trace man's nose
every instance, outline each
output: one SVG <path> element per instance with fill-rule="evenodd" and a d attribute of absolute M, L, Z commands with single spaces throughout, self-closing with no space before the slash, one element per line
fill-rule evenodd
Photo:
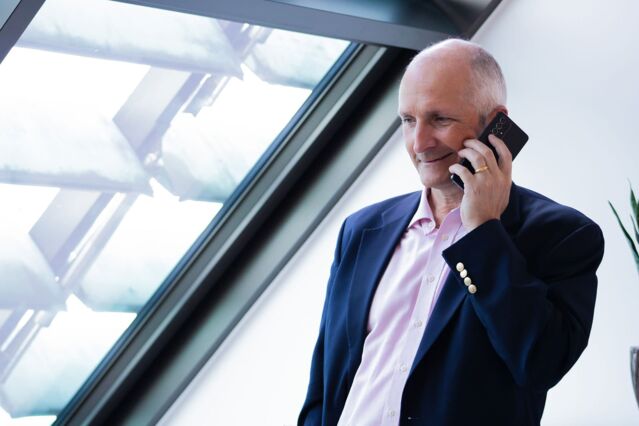
<path fill-rule="evenodd" d="M 413 145 L 413 149 L 415 153 L 419 153 L 423 152 L 432 147 L 436 146 L 436 143 L 432 127 L 427 123 L 419 121 L 416 124 Z"/>

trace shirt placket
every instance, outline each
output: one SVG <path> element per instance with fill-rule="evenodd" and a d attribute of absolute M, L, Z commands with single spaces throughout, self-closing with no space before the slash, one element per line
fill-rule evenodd
<path fill-rule="evenodd" d="M 436 302 L 435 297 L 444 278 L 446 264 L 441 254 L 443 250 L 459 238 L 459 231 L 462 223 L 450 223 L 452 218 L 446 218 L 439 231 L 434 235 L 430 237 L 435 239 L 430 251 L 423 276 L 421 281 L 417 299 L 408 325 L 408 329 L 401 354 L 393 369 L 390 389 L 384 409 L 381 426 L 396 426 L 399 422 L 402 393 L 409 374 L 429 317 L 433 307 Z"/>

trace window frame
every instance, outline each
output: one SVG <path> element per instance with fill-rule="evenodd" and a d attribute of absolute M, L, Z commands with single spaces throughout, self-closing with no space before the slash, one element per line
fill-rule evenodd
<path fill-rule="evenodd" d="M 200 0 L 110 0 L 178 11 L 372 44 L 359 45 L 346 55 L 324 87 L 281 135 L 282 139 L 253 175 L 253 179 L 218 218 L 208 233 L 167 280 L 164 292 L 158 292 L 139 315 L 135 326 L 123 335 L 58 417 L 55 424 L 152 424 L 158 421 L 292 256 L 399 125 L 396 115 L 396 93 L 403 69 L 417 49 L 450 36 L 471 36 L 501 1 L 492 0 L 468 27 L 446 33 L 408 26 L 395 22 L 377 22 L 273 1 L 253 0 L 222 0 L 215 2 Z M 6 56 L 45 0 L 22 0 L 0 31 L 0 61 Z"/>

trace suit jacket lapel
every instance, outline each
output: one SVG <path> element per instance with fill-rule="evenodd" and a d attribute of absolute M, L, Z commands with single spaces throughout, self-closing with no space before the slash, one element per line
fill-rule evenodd
<path fill-rule="evenodd" d="M 438 337 L 457 309 L 464 299 L 467 292 L 456 282 L 452 271 L 448 276 L 445 282 L 432 313 L 419 346 L 411 370 L 411 374 L 415 367 L 422 359 Z"/>
<path fill-rule="evenodd" d="M 467 292 L 464 286 L 456 281 L 455 275 L 452 270 L 448 275 L 430 318 L 421 341 L 412 366 L 411 372 L 419 363 L 437 339 L 446 325 L 451 319 L 453 315 L 467 295 Z M 519 203 L 518 188 L 513 182 L 510 193 L 509 204 L 500 219 L 504 227 L 511 235 L 518 226 L 519 216 Z"/>
<path fill-rule="evenodd" d="M 353 376 L 361 358 L 363 345 L 366 334 L 368 316 L 373 297 L 378 284 L 399 240 L 404 232 L 417 208 L 421 193 L 417 192 L 409 195 L 387 210 L 380 215 L 381 226 L 364 229 L 361 236 L 352 279 L 348 301 L 348 315 L 347 324 L 349 346 L 353 363 Z"/>

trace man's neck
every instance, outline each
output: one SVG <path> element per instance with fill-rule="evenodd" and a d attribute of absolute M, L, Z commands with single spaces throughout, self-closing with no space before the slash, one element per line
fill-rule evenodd
<path fill-rule="evenodd" d="M 459 207 L 463 196 L 463 191 L 454 185 L 443 189 L 431 188 L 428 192 L 428 201 L 434 216 L 437 228 L 439 227 L 449 212 L 458 207 Z"/>

